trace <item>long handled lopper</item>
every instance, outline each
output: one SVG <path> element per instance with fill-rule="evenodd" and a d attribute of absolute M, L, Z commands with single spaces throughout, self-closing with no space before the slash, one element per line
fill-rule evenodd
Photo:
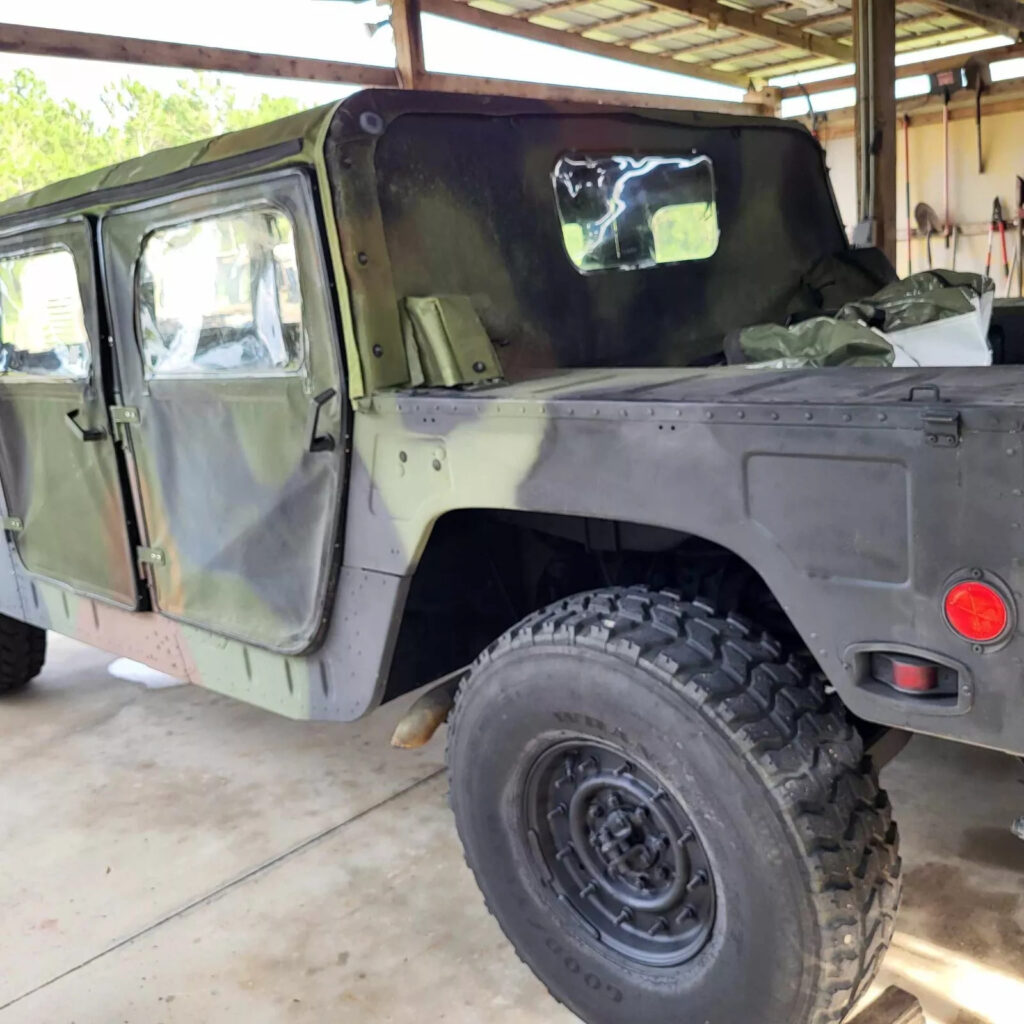
<path fill-rule="evenodd" d="M 994 200 L 988 236 L 988 244 L 986 256 L 985 271 L 986 276 L 991 277 L 992 250 L 995 233 L 998 231 L 1000 238 L 1002 259 L 1005 277 L 1009 277 L 1009 265 L 1006 240 L 1006 225 L 1002 215 L 1001 203 L 998 197 Z"/>

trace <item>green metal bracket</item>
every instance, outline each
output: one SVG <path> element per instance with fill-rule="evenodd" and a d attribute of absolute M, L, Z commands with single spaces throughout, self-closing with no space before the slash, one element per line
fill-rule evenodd
<path fill-rule="evenodd" d="M 5 530 L 11 532 L 21 532 L 24 528 L 24 523 L 22 518 L 17 516 L 3 516 L 0 520 L 0 525 Z"/>
<path fill-rule="evenodd" d="M 113 405 L 109 408 L 111 419 L 114 423 L 137 424 L 140 422 L 140 414 L 137 407 L 116 405 Z"/>
<path fill-rule="evenodd" d="M 124 446 L 128 445 L 127 426 L 136 425 L 140 423 L 140 413 L 137 407 L 117 405 L 113 405 L 109 407 L 110 418 L 114 425 L 115 436 Z"/>
<path fill-rule="evenodd" d="M 164 551 L 160 549 L 141 546 L 137 548 L 137 558 L 139 563 L 157 566 L 166 566 L 166 557 Z"/>

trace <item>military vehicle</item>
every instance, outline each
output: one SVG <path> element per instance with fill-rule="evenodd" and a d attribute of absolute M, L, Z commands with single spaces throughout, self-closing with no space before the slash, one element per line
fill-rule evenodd
<path fill-rule="evenodd" d="M 1020 610 L 1024 580 L 1024 376 L 1019 309 L 995 309 L 991 366 L 745 365 L 726 358 L 727 341 L 748 326 L 796 324 L 874 293 L 896 277 L 880 253 L 849 248 L 818 143 L 801 126 L 773 119 L 368 90 L 331 107 L 131 161 L 7 201 L 0 209 L 0 465 L 5 538 L 0 575 L 0 685 L 11 691 L 39 673 L 51 629 L 295 719 L 347 721 L 435 680 L 399 729 L 401 743 L 422 742 L 447 715 L 452 808 L 470 867 L 510 942 L 556 997 L 590 1023 L 827 1024 L 841 1020 L 872 978 L 891 936 L 901 886 L 896 827 L 875 771 L 915 731 L 1024 755 Z"/>

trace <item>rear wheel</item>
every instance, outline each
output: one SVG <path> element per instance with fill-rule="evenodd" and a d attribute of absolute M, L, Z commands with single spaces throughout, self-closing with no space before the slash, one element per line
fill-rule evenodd
<path fill-rule="evenodd" d="M 519 953 L 556 997 L 592 1024 L 758 1021 L 762 1024 L 834 1024 L 871 981 L 891 936 L 900 887 L 896 829 L 859 737 L 809 661 L 783 658 L 779 646 L 749 624 L 671 595 L 631 589 L 580 595 L 530 616 L 482 653 L 460 690 L 448 735 L 452 805 L 468 859 L 490 908 Z"/>
<path fill-rule="evenodd" d="M 0 614 L 0 694 L 23 687 L 40 672 L 45 661 L 46 643 L 46 632 L 40 628 Z"/>

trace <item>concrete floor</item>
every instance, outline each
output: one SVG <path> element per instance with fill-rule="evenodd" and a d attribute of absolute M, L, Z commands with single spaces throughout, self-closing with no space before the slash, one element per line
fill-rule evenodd
<path fill-rule="evenodd" d="M 190 686 L 151 690 L 110 676 L 108 656 L 54 636 L 47 668 L 34 686 L 0 706 L 0 1024 L 199 1024 L 327 1021 L 479 1024 L 567 1024 L 576 1018 L 554 1004 L 505 943 L 463 865 L 445 799 L 441 738 L 416 754 L 390 750 L 386 741 L 405 701 L 350 727 L 292 723 Z M 1024 1018 L 1024 845 L 1006 827 L 1024 808 L 1024 767 L 1005 757 L 920 739 L 885 773 L 903 831 L 907 886 L 902 925 L 881 981 L 900 983 L 921 995 L 932 1024 L 1019 1024 Z"/>

